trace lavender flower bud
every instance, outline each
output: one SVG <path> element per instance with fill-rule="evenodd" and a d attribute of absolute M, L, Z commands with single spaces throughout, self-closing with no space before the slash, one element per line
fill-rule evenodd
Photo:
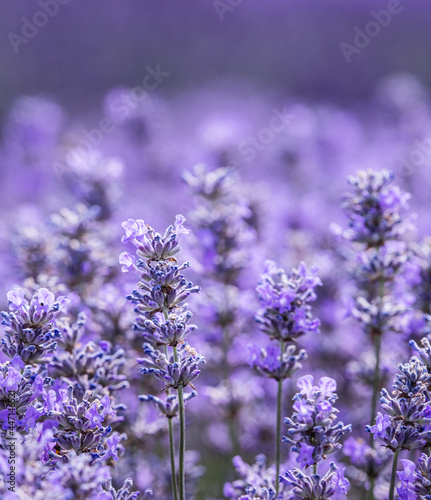
<path fill-rule="evenodd" d="M 43 357 L 56 349 L 58 340 L 61 336 L 60 332 L 55 327 L 55 320 L 64 313 L 64 307 L 68 300 L 63 297 L 55 299 L 54 295 L 43 287 L 36 292 L 30 302 L 25 298 L 23 290 L 19 289 L 9 291 L 7 295 L 10 313 L 2 312 L 2 324 L 6 326 L 5 335 L 1 343 L 1 349 L 8 357 L 12 358 L 18 354 L 25 363 L 31 364 L 37 362 L 41 362 Z"/>
<path fill-rule="evenodd" d="M 304 263 L 297 269 L 293 269 L 289 275 L 282 269 L 277 269 L 275 263 L 267 260 L 264 273 L 257 288 L 258 297 L 262 307 L 255 318 L 261 329 L 271 338 L 286 341 L 294 341 L 307 332 L 318 332 L 320 324 L 318 319 L 313 318 L 309 302 L 315 300 L 316 296 L 314 290 L 316 286 L 321 285 L 321 281 L 316 275 L 316 270 L 308 271 Z"/>
<path fill-rule="evenodd" d="M 337 399 L 335 380 L 325 377 L 321 378 L 318 387 L 313 385 L 313 378 L 310 374 L 299 379 L 297 384 L 301 392 L 294 396 L 293 414 L 291 418 L 286 418 L 285 423 L 288 427 L 288 436 L 283 436 L 283 441 L 293 445 L 292 450 L 298 454 L 297 461 L 307 467 L 321 461 L 329 454 L 340 450 L 342 446 L 338 442 L 343 435 L 352 430 L 351 425 L 346 426 L 341 422 L 334 425 L 338 412 L 333 405 Z"/>
<path fill-rule="evenodd" d="M 164 391 L 170 387 L 177 389 L 181 384 L 184 388 L 188 385 L 195 389 L 192 383 L 199 375 L 200 371 L 198 368 L 199 364 L 205 363 L 205 358 L 199 355 L 192 349 L 187 346 L 183 349 L 179 350 L 179 358 L 178 362 L 168 360 L 166 356 L 159 351 L 154 350 L 149 344 L 144 347 L 144 352 L 147 356 L 139 360 L 140 363 L 147 365 L 140 371 L 144 374 L 148 374 L 153 375 L 160 380 L 165 383 Z"/>
<path fill-rule="evenodd" d="M 236 472 L 240 479 L 224 485 L 223 493 L 225 497 L 233 500 L 246 499 L 252 499 L 271 500 L 275 499 L 274 472 L 274 467 L 267 467 L 265 455 L 257 455 L 255 464 L 251 466 L 244 462 L 240 456 L 234 457 L 232 461 Z M 282 496 L 283 499 L 288 497 Z M 281 491 L 283 494 L 283 487 Z"/>
<path fill-rule="evenodd" d="M 300 350 L 295 356 L 296 348 L 294 345 L 287 346 L 285 352 L 280 356 L 280 348 L 271 344 L 266 348 L 260 348 L 256 345 L 250 343 L 249 348 L 250 357 L 249 362 L 250 366 L 254 367 L 258 373 L 276 380 L 283 380 L 290 377 L 298 370 L 302 367 L 301 361 L 307 358 L 307 354 L 304 349 Z"/>
<path fill-rule="evenodd" d="M 177 395 L 169 395 L 164 399 L 151 395 L 139 395 L 139 400 L 146 402 L 151 402 L 160 410 L 161 414 L 168 418 L 173 418 L 178 416 L 178 402 Z M 197 396 L 197 392 L 193 391 L 184 395 L 184 402 Z"/>
<path fill-rule="evenodd" d="M 65 352 L 54 355 L 48 366 L 48 372 L 51 377 L 56 378 L 60 378 L 69 385 L 74 386 L 74 393 L 76 398 L 81 399 L 86 391 L 90 390 L 94 392 L 94 397 L 98 397 L 102 398 L 105 394 L 110 394 L 121 389 L 128 387 L 127 377 L 122 372 L 126 362 L 125 353 L 124 349 L 118 349 L 111 354 L 111 347 L 109 343 L 101 343 L 98 347 L 94 342 L 90 342 L 81 347 L 77 347 L 71 352 Z"/>
<path fill-rule="evenodd" d="M 348 180 L 354 191 L 345 195 L 343 205 L 349 220 L 349 230 L 345 231 L 344 235 L 347 239 L 365 244 L 368 247 L 379 247 L 389 240 L 396 240 L 405 232 L 407 225 L 401 215 L 408 207 L 409 194 L 402 192 L 398 186 L 392 184 L 394 174 L 386 170 L 378 171 L 367 170 L 369 171 L 358 171 L 355 176 L 350 176 Z"/>
<path fill-rule="evenodd" d="M 344 468 L 340 469 L 332 462 L 328 471 L 323 477 L 318 474 L 310 476 L 306 475 L 298 469 L 294 469 L 280 476 L 280 481 L 291 489 L 292 494 L 288 500 L 327 500 L 339 493 L 346 494 L 350 486 L 349 482 L 344 476 Z"/>

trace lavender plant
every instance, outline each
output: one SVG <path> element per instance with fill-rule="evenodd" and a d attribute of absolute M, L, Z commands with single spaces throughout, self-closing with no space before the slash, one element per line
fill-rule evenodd
<path fill-rule="evenodd" d="M 374 348 L 375 357 L 371 406 L 371 422 L 374 422 L 378 395 L 382 383 L 381 364 L 382 339 L 386 333 L 403 331 L 403 321 L 410 309 L 410 301 L 406 294 L 401 293 L 398 283 L 409 257 L 409 251 L 402 238 L 411 226 L 411 217 L 405 215 L 410 196 L 393 183 L 394 175 L 387 170 L 377 171 L 360 171 L 355 175 L 348 178 L 353 191 L 344 195 L 343 206 L 349 222 L 349 227 L 343 234 L 344 238 L 352 243 L 352 248 L 359 253 L 357 257 L 358 267 L 353 271 L 359 292 L 351 311 L 352 316 L 359 321 Z M 374 476 L 370 475 L 370 498 L 374 499 Z"/>
<path fill-rule="evenodd" d="M 250 362 L 259 372 L 276 380 L 278 385 L 277 402 L 276 439 L 275 464 L 276 464 L 275 477 L 279 477 L 280 469 L 280 454 L 283 381 L 302 367 L 301 361 L 306 358 L 306 351 L 302 349 L 296 354 L 296 347 L 292 343 L 306 333 L 319 331 L 320 321 L 313 317 L 309 303 L 317 298 L 313 289 L 321 284 L 315 270 L 309 271 L 303 262 L 298 269 L 294 269 L 288 274 L 282 269 L 278 269 L 275 263 L 271 261 L 267 261 L 257 289 L 258 296 L 261 307 L 256 317 L 256 321 L 263 332 L 279 345 L 270 345 L 265 351 L 263 347 L 258 355 L 256 346 L 252 347 Z M 279 492 L 278 482 L 275 493 Z"/>
<path fill-rule="evenodd" d="M 404 450 L 422 449 L 430 442 L 431 434 L 429 427 L 431 423 L 431 405 L 429 397 L 429 390 L 431 378 L 427 367 L 420 359 L 413 357 L 408 363 L 399 365 L 399 373 L 394 378 L 392 397 L 385 388 L 381 393 L 381 412 L 378 412 L 375 425 L 367 427 L 367 431 L 372 433 L 375 439 L 379 440 L 394 453 L 389 495 L 390 500 L 394 498 L 397 465 L 400 452 Z"/>
<path fill-rule="evenodd" d="M 328 472 L 322 476 L 318 474 L 318 465 L 325 460 L 327 456 L 340 450 L 342 446 L 339 442 L 343 435 L 352 430 L 351 425 L 345 425 L 341 422 L 335 423 L 338 411 L 334 405 L 338 397 L 335 392 L 336 388 L 336 381 L 327 377 L 321 377 L 318 387 L 313 385 L 314 381 L 313 376 L 307 375 L 299 379 L 297 383 L 300 392 L 294 395 L 293 416 L 284 420 L 288 430 L 288 436 L 283 437 L 283 441 L 292 445 L 292 451 L 298 454 L 296 461 L 305 468 L 313 465 L 313 476 L 308 476 L 298 469 L 290 470 L 280 477 L 280 481 L 292 488 L 291 500 L 305 499 L 309 500 L 318 499 L 323 500 L 331 498 L 338 493 L 347 494 L 349 486 L 348 480 L 344 478 L 344 469 L 338 469 L 335 463 L 331 462 Z"/>
<path fill-rule="evenodd" d="M 175 256 L 180 250 L 178 239 L 181 235 L 189 232 L 184 226 L 184 217 L 178 214 L 174 225 L 168 227 L 163 236 L 156 232 L 142 220 L 129 220 L 123 223 L 125 234 L 122 240 L 124 244 L 130 242 L 136 247 L 137 259 L 127 251 L 120 254 L 120 262 L 123 266 L 123 271 L 134 270 L 139 274 L 138 290 L 134 290 L 127 298 L 136 304 L 135 311 L 138 315 L 137 327 L 146 329 L 153 334 L 153 344 L 163 345 L 165 349 L 164 354 L 148 343 L 144 344 L 144 357 L 140 362 L 146 366 L 141 370 L 143 374 L 154 375 L 166 385 L 161 389 L 168 393 L 171 387 L 177 391 L 178 411 L 180 430 L 178 490 L 177 485 L 172 417 L 172 412 L 163 414 L 168 417 L 173 495 L 175 499 L 185 500 L 186 489 L 185 480 L 185 455 L 186 443 L 185 400 L 184 389 L 194 381 L 201 374 L 197 366 L 205 360 L 194 349 L 185 344 L 188 333 L 193 329 L 186 325 L 190 315 L 187 309 L 186 299 L 193 293 L 197 293 L 200 289 L 185 279 L 182 271 L 188 267 L 188 263 L 179 266 Z M 152 399 L 144 396 L 143 401 Z"/>

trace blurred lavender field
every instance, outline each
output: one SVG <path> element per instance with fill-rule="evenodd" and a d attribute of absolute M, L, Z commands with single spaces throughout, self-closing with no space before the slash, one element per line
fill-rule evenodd
<path fill-rule="evenodd" d="M 45 0 L 4 4 L 0 22 L 1 44 L 0 243 L 0 305 L 2 312 L 0 368 L 0 490 L 2 499 L 217 500 L 431 499 L 431 347 L 429 340 L 431 313 L 431 128 L 430 67 L 426 64 L 431 10 L 425 1 L 302 2 L 219 0 L 191 3 L 169 1 L 149 4 L 131 0 L 123 4 L 111 1 Z"/>

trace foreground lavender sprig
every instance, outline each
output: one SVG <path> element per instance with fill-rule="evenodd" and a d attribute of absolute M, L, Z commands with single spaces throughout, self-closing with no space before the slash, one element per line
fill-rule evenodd
<path fill-rule="evenodd" d="M 340 450 L 342 446 L 339 441 L 344 434 L 352 430 L 351 425 L 345 425 L 341 422 L 334 424 L 338 411 L 333 405 L 339 397 L 335 394 L 336 386 L 336 381 L 328 377 L 321 378 L 318 386 L 313 386 L 314 380 L 310 374 L 300 378 L 297 383 L 300 392 L 294 396 L 293 414 L 291 418 L 286 418 L 285 423 L 288 427 L 288 437 L 283 437 L 283 441 L 292 445 L 292 451 L 298 453 L 297 462 L 306 467 L 312 466 L 316 472 L 318 463 L 325 459 L 328 455 Z"/>
<path fill-rule="evenodd" d="M 325 500 L 331 498 L 337 493 L 346 494 L 350 484 L 344 477 L 344 469 L 338 469 L 335 463 L 331 463 L 328 471 L 323 477 L 317 473 L 318 464 L 326 459 L 328 455 L 339 451 L 342 447 L 339 441 L 345 433 L 352 431 L 351 425 L 345 425 L 341 422 L 335 423 L 338 411 L 333 405 L 337 399 L 335 380 L 328 377 L 321 377 L 318 387 L 313 385 L 314 379 L 310 374 L 299 379 L 297 384 L 300 391 L 294 397 L 293 413 L 292 418 L 286 418 L 285 423 L 288 427 L 288 437 L 283 437 L 283 441 L 292 445 L 292 450 L 298 454 L 296 461 L 305 468 L 313 465 L 313 475 L 309 476 L 298 469 L 288 471 L 280 477 L 280 481 L 292 487 L 292 495 L 288 500 L 309 500 L 320 499 Z"/>
<path fill-rule="evenodd" d="M 185 500 L 185 440 L 186 436 L 185 417 L 185 401 L 184 388 L 189 385 L 193 387 L 192 383 L 200 373 L 197 367 L 205 359 L 188 346 L 177 349 L 180 345 L 185 343 L 188 333 L 195 328 L 187 324 L 192 315 L 187 310 L 186 299 L 193 293 L 199 292 L 199 288 L 195 286 L 185 278 L 182 272 L 189 267 L 188 263 L 178 266 L 176 256 L 180 250 L 178 239 L 181 234 L 188 234 L 188 230 L 184 228 L 184 217 L 178 214 L 174 225 L 168 227 L 163 236 L 155 231 L 142 220 L 129 220 L 123 223 L 125 234 L 122 240 L 124 244 L 130 242 L 136 247 L 137 258 L 125 251 L 120 256 L 120 262 L 123 266 L 123 271 L 134 270 L 139 274 L 140 280 L 138 284 L 139 290 L 135 290 L 127 298 L 136 304 L 135 311 L 138 315 L 135 329 L 144 331 L 146 339 L 165 347 L 164 353 L 154 349 L 150 344 L 144 344 L 144 357 L 141 361 L 144 366 L 142 373 L 152 375 L 164 382 L 169 399 L 169 389 L 174 388 L 177 392 L 180 427 L 179 469 L 179 486 L 177 491 L 174 442 L 172 420 L 171 402 L 159 403 L 158 407 L 167 410 L 163 412 L 168 418 L 173 495 L 175 500 Z M 144 396 L 143 401 L 155 400 Z M 168 355 L 168 347 L 173 351 Z"/>
<path fill-rule="evenodd" d="M 256 317 L 256 321 L 262 331 L 279 344 L 279 346 L 271 345 L 264 349 L 259 350 L 258 346 L 251 346 L 250 355 L 250 365 L 255 366 L 259 373 L 277 380 L 278 386 L 277 400 L 276 443 L 275 458 L 277 478 L 280 472 L 282 401 L 282 393 L 283 381 L 302 367 L 301 362 L 307 355 L 304 349 L 295 354 L 297 347 L 293 345 L 287 346 L 287 342 L 293 342 L 306 333 L 319 331 L 320 321 L 312 316 L 310 302 L 316 300 L 315 287 L 322 284 L 314 269 L 309 271 L 303 262 L 298 269 L 294 269 L 288 274 L 282 269 L 278 269 L 274 261 L 265 261 L 265 273 L 261 277 L 257 290 L 259 300 L 261 307 Z M 280 491 L 278 481 L 276 487 L 276 494 Z"/>
<path fill-rule="evenodd" d="M 431 433 L 429 429 L 431 424 L 431 405 L 429 395 L 431 376 L 426 365 L 419 359 L 414 356 L 408 363 L 399 365 L 399 372 L 394 379 L 392 397 L 386 389 L 382 389 L 380 402 L 382 411 L 377 413 L 376 425 L 367 426 L 367 431 L 372 433 L 375 439 L 379 440 L 394 453 L 389 496 L 390 500 L 394 497 L 396 473 L 399 454 L 403 450 L 412 450 L 423 447 L 431 442 Z M 425 348 L 423 353 L 426 360 L 426 353 Z M 422 351 L 417 347 L 420 353 Z"/>

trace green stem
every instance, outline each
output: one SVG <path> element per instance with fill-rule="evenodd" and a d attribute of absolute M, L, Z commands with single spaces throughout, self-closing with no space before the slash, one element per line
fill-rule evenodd
<path fill-rule="evenodd" d="M 374 373 L 373 392 L 372 399 L 371 412 L 371 416 L 370 420 L 371 424 L 375 423 L 377 404 L 378 397 L 380 390 L 380 365 L 381 343 L 382 337 L 381 333 L 377 333 L 375 340 L 375 353 L 376 361 Z M 371 443 L 374 443 L 374 440 L 371 434 Z"/>
<path fill-rule="evenodd" d="M 178 500 L 177 482 L 175 462 L 175 446 L 174 442 L 173 423 L 171 418 L 168 418 L 169 430 L 170 455 L 172 484 L 173 494 L 174 500 Z"/>
<path fill-rule="evenodd" d="M 397 466 L 399 451 L 398 449 L 394 454 L 392 470 L 390 486 L 389 495 L 389 500 L 393 500 L 394 498 L 394 493 L 396 476 Z"/>
<path fill-rule="evenodd" d="M 178 500 L 177 481 L 175 459 L 175 447 L 172 418 L 168 418 L 169 438 L 170 459 L 171 469 L 171 475 L 173 495 L 174 500 Z M 164 351 L 167 358 L 168 356 L 168 348 L 165 344 Z M 169 389 L 167 389 L 167 395 L 169 395 Z"/>
<path fill-rule="evenodd" d="M 374 497 L 374 493 L 375 481 L 374 477 L 370 477 L 370 486 L 369 495 L 369 500 L 375 500 Z"/>
<path fill-rule="evenodd" d="M 277 403 L 276 418 L 277 418 L 276 427 L 276 455 L 275 459 L 276 463 L 276 474 L 275 478 L 276 484 L 276 496 L 279 492 L 279 481 L 280 469 L 281 447 L 281 432 L 282 410 L 282 391 L 283 379 L 278 380 Z M 284 344 L 283 339 L 280 343 L 280 361 L 281 363 L 284 351 Z"/>
<path fill-rule="evenodd" d="M 234 456 L 239 455 L 240 453 L 239 441 L 238 440 L 236 428 L 236 419 L 235 415 L 233 415 L 228 419 L 229 421 L 229 432 L 232 444 L 232 451 Z"/>
<path fill-rule="evenodd" d="M 186 500 L 185 493 L 185 452 L 186 438 L 185 415 L 185 411 L 183 389 L 183 385 L 180 385 L 177 390 L 178 392 L 179 415 L 180 427 L 180 432 L 179 455 L 179 496 L 180 500 Z M 174 360 L 178 363 L 178 358 L 177 347 L 173 345 Z"/>
<path fill-rule="evenodd" d="M 374 342 L 375 348 L 375 355 L 376 361 L 374 373 L 373 386 L 373 390 L 371 410 L 371 414 L 370 423 L 373 424 L 375 423 L 377 405 L 380 388 L 381 381 L 380 376 L 380 366 L 381 348 L 383 332 L 380 324 L 376 329 Z M 385 282 L 383 278 L 379 279 L 378 293 L 378 297 L 382 300 L 384 296 L 385 290 Z M 371 447 L 374 447 L 374 440 L 371 434 L 370 439 Z"/>
<path fill-rule="evenodd" d="M 314 475 L 317 474 L 317 463 L 314 463 L 313 466 L 313 473 Z"/>

